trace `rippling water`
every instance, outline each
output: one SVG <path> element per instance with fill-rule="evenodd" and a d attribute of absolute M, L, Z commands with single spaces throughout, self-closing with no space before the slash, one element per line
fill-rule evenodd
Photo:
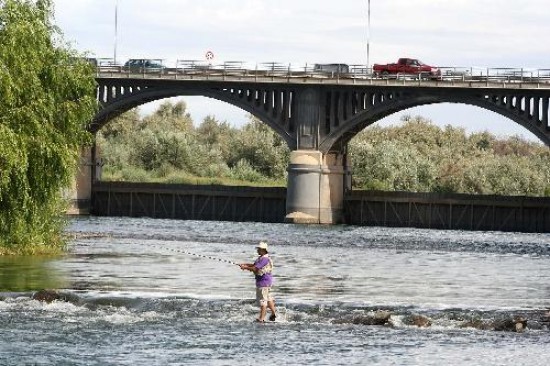
<path fill-rule="evenodd" d="M 267 363 L 298 365 L 547 365 L 550 354 L 550 324 L 546 313 L 550 306 L 550 235 L 339 226 L 332 227 L 273 224 L 183 221 L 119 218 L 74 218 L 68 230 L 75 238 L 66 257 L 54 259 L 0 259 L 0 324 L 2 332 L 0 364 L 164 365 L 168 364 L 223 365 Z M 253 261 L 257 241 L 268 240 L 275 265 L 275 294 L 280 318 L 273 324 L 255 324 L 254 283 L 252 276 L 231 264 L 213 258 L 236 262 Z M 49 303 L 32 300 L 33 292 L 42 288 L 58 289 L 62 299 Z M 517 322 L 528 325 L 521 333 L 515 327 Z"/>

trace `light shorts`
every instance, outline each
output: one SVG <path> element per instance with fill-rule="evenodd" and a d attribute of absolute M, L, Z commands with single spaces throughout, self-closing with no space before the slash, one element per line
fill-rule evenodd
<path fill-rule="evenodd" d="M 274 299 L 273 298 L 271 294 L 271 287 L 257 287 L 256 290 L 256 300 L 258 304 L 258 305 L 262 306 L 267 305 L 268 300 L 269 301 Z"/>

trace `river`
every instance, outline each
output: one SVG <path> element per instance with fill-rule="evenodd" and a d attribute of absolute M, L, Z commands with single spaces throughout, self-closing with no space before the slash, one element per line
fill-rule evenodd
<path fill-rule="evenodd" d="M 547 365 L 550 358 L 550 325 L 547 312 L 550 307 L 550 234 L 447 231 L 395 228 L 158 220 L 150 218 L 72 218 L 66 231 L 72 238 L 67 255 L 60 258 L 0 258 L 0 365 L 304 365 Z M 254 323 L 259 311 L 254 303 L 254 281 L 251 274 L 228 262 L 252 262 L 256 256 L 255 245 L 262 240 L 268 241 L 275 266 L 275 295 L 279 318 L 273 323 Z M 62 298 L 51 303 L 32 299 L 39 289 L 55 289 Z"/>

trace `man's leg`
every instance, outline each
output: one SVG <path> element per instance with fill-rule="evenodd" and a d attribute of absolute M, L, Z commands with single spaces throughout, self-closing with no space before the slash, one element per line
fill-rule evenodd
<path fill-rule="evenodd" d="M 261 302 L 263 303 L 260 306 L 260 314 L 258 320 L 261 321 L 265 321 L 266 311 L 267 307 L 265 302 Z"/>
<path fill-rule="evenodd" d="M 257 320 L 262 322 L 265 321 L 266 312 L 268 301 L 268 296 L 267 298 L 268 293 L 265 288 L 256 288 L 256 298 L 257 302 L 260 306 L 260 312 L 259 316 Z"/>
<path fill-rule="evenodd" d="M 269 288 L 268 293 L 268 299 L 267 304 L 271 312 L 271 315 L 269 319 L 271 321 L 275 321 L 276 317 L 276 312 L 274 299 L 272 295 L 271 294 L 271 288 Z"/>
<path fill-rule="evenodd" d="M 275 321 L 276 317 L 276 313 L 275 304 L 273 299 L 270 299 L 267 304 L 271 312 L 271 315 L 269 319 L 271 321 Z"/>

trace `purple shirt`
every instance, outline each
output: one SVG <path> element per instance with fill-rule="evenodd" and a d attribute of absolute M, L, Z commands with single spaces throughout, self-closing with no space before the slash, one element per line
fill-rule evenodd
<path fill-rule="evenodd" d="M 262 269 L 269 270 L 265 273 L 260 273 L 255 275 L 256 283 L 256 287 L 271 287 L 273 282 L 273 276 L 271 271 L 272 267 L 271 261 L 267 255 L 258 257 L 254 263 L 254 267 L 261 271 Z"/>

